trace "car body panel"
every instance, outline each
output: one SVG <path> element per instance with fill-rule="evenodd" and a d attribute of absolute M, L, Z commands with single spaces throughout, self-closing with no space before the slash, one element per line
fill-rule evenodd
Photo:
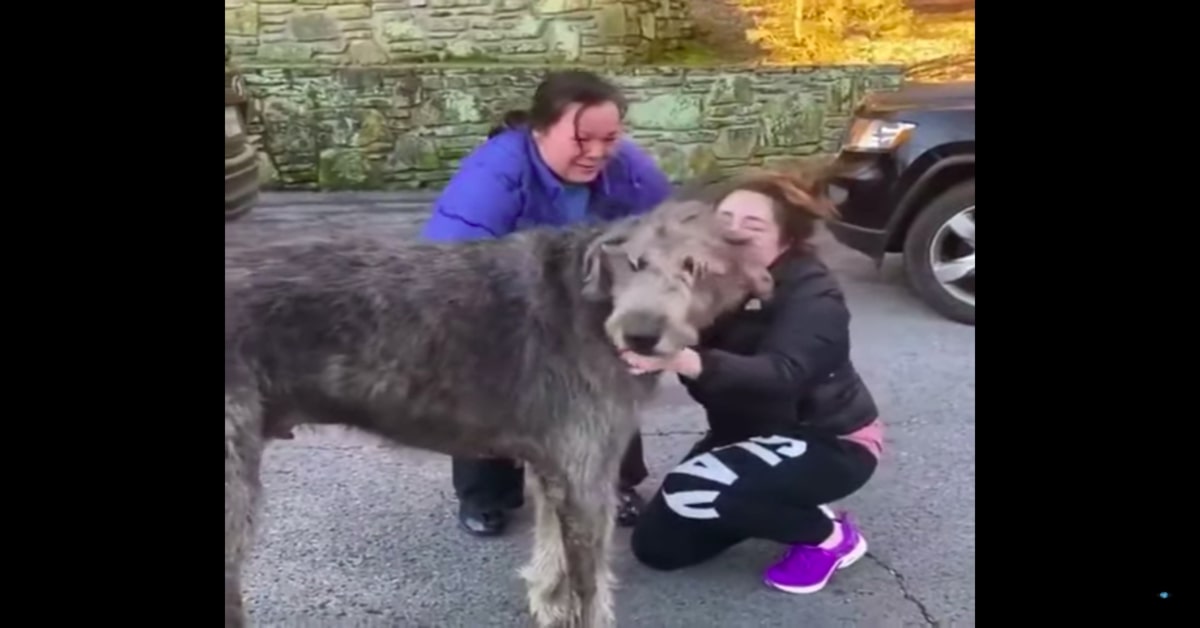
<path fill-rule="evenodd" d="M 888 152 L 861 152 L 841 150 L 835 158 L 831 192 L 838 205 L 840 219 L 830 224 L 830 230 L 840 241 L 880 262 L 886 253 L 898 252 L 906 229 L 923 203 L 953 182 L 974 175 L 975 125 L 974 81 L 937 84 L 909 84 L 897 90 L 876 92 L 866 95 L 855 109 L 855 117 L 917 124 L 903 144 Z"/>

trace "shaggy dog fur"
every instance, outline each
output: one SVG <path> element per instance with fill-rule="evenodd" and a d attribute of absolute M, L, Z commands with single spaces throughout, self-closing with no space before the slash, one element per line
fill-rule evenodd
<path fill-rule="evenodd" d="M 226 255 L 225 333 L 225 627 L 246 625 L 239 571 L 250 549 L 260 497 L 260 468 L 265 442 L 300 423 L 345 425 L 373 433 L 400 445 L 456 455 L 504 456 L 525 461 L 536 506 L 535 549 L 524 570 L 531 614 L 540 626 L 599 628 L 614 624 L 608 551 L 615 506 L 613 489 L 623 448 L 637 429 L 637 408 L 653 392 L 656 376 L 630 376 L 616 349 L 666 355 L 695 342 L 698 331 L 753 294 L 766 299 L 772 289 L 767 268 L 747 266 L 734 243 L 722 239 L 710 205 L 672 202 L 646 216 L 599 227 L 526 231 L 502 239 L 452 244 L 377 242 L 362 238 L 331 238 L 271 246 Z"/>

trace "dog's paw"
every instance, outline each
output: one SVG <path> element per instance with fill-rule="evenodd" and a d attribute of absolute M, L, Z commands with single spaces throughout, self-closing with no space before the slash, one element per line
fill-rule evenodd
<path fill-rule="evenodd" d="M 534 563 L 521 569 L 520 575 L 526 581 L 530 613 L 539 628 L 558 628 L 569 625 L 567 622 L 571 605 L 567 593 L 566 578 L 560 573 L 556 575 L 544 566 Z"/>
<path fill-rule="evenodd" d="M 560 628 L 577 627 L 578 623 L 572 621 L 571 605 L 559 595 L 557 600 L 550 596 L 545 596 L 538 594 L 531 590 L 529 596 L 529 610 L 538 628 Z"/>

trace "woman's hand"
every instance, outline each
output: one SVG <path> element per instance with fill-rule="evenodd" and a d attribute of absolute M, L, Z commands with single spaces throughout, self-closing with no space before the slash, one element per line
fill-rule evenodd
<path fill-rule="evenodd" d="M 702 368 L 699 354 L 692 349 L 687 348 L 672 356 L 666 357 L 653 357 L 640 355 L 629 351 L 624 351 L 620 354 L 629 367 L 629 371 L 636 375 L 662 371 L 673 372 L 693 380 L 700 375 Z"/>

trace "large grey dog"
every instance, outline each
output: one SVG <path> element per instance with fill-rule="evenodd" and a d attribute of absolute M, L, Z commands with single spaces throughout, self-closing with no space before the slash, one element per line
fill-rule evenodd
<path fill-rule="evenodd" d="M 373 433 L 400 445 L 455 455 L 493 455 L 525 460 L 536 510 L 533 559 L 523 568 L 532 616 L 541 627 L 601 628 L 614 623 L 608 552 L 615 509 L 614 490 L 622 451 L 637 428 L 637 410 L 653 391 L 657 377 L 629 375 L 618 350 L 667 355 L 695 342 L 700 331 L 752 295 L 768 299 L 773 289 L 769 272 L 739 256 L 738 243 L 724 239 L 709 204 L 670 201 L 647 215 L 599 226 L 525 231 L 502 239 L 450 244 L 381 242 L 361 237 L 330 237 L 226 254 L 225 325 L 225 626 L 246 625 L 239 573 L 251 545 L 260 497 L 260 468 L 265 442 L 301 423 L 345 425 Z"/>

